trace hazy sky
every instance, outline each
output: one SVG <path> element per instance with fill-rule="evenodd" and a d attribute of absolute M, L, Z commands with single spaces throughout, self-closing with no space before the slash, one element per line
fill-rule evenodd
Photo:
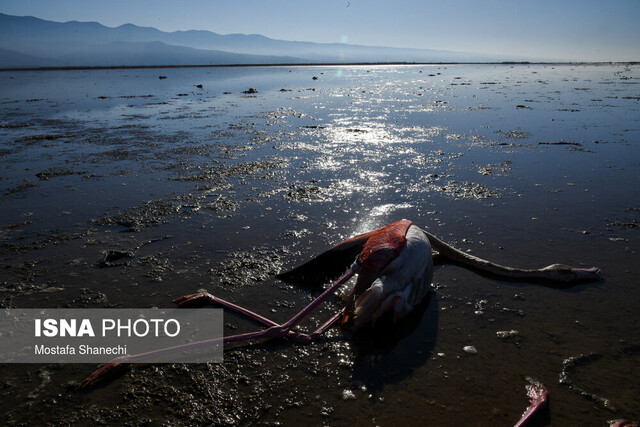
<path fill-rule="evenodd" d="M 547 59 L 597 61 L 640 61 L 640 0 L 440 0 L 436 1 L 416 0 L 173 0 L 0 0 L 0 12 L 20 16 L 28 15 L 55 21 L 96 21 L 111 27 L 127 23 L 155 27 L 164 31 L 196 29 L 208 30 L 223 34 L 236 33 L 255 33 L 278 39 L 323 42 L 345 42 L 365 45 L 422 48 L 482 53 L 505 54 Z"/>

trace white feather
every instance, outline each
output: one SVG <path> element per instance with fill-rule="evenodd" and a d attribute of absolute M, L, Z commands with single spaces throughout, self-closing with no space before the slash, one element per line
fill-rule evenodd
<path fill-rule="evenodd" d="M 407 242 L 400 254 L 387 266 L 380 277 L 356 300 L 355 315 L 353 329 L 357 329 L 370 322 L 374 322 L 384 311 L 393 310 L 395 319 L 401 318 L 410 312 L 427 294 L 433 275 L 433 264 L 430 244 L 428 239 L 418 227 L 411 225 L 406 234 Z"/>

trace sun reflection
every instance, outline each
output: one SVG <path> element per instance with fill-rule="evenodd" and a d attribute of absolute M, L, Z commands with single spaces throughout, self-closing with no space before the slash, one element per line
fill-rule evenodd
<path fill-rule="evenodd" d="M 368 122 L 361 123 L 355 126 L 347 126 L 352 123 L 352 120 L 341 120 L 345 126 L 334 126 L 326 129 L 327 138 L 336 143 L 345 144 L 362 144 L 370 146 L 385 145 L 392 140 L 392 136 L 384 124 L 380 123 Z"/>
<path fill-rule="evenodd" d="M 398 210 L 409 209 L 413 207 L 410 203 L 403 203 L 395 204 L 391 203 L 372 207 L 367 213 L 365 218 L 360 218 L 355 222 L 359 225 L 356 231 L 357 234 L 361 234 L 383 226 L 390 222 L 401 219 L 401 216 L 393 213 Z"/>
<path fill-rule="evenodd" d="M 387 216 L 395 210 L 412 208 L 412 204 L 406 203 L 394 204 L 387 204 L 376 206 L 370 210 L 370 215 L 373 217 Z"/>

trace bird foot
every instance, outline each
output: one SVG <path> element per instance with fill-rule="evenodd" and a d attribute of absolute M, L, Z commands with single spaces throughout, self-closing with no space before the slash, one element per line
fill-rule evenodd
<path fill-rule="evenodd" d="M 529 407 L 515 426 L 515 427 L 519 427 L 527 425 L 535 415 L 547 405 L 547 390 L 543 384 L 528 377 L 529 384 L 526 387 L 530 403 Z"/>
<path fill-rule="evenodd" d="M 199 307 L 206 304 L 214 301 L 214 297 L 206 291 L 197 293 L 186 295 L 179 297 L 173 300 L 173 303 L 177 304 L 180 307 Z"/>
<path fill-rule="evenodd" d="M 572 270 L 575 274 L 577 279 L 581 281 L 586 280 L 590 281 L 593 280 L 599 280 L 602 276 L 602 271 L 596 267 L 590 268 L 572 268 Z"/>

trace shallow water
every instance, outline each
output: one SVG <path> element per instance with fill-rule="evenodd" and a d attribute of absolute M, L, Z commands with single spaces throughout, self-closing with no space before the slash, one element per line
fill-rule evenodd
<path fill-rule="evenodd" d="M 605 279 L 565 290 L 491 280 L 450 265 L 436 271 L 433 295 L 406 321 L 354 337 L 337 329 L 308 347 L 283 341 L 228 347 L 223 365 L 165 365 L 136 367 L 103 387 L 81 394 L 69 389 L 96 368 L 92 365 L 2 365 L 1 413 L 6 422 L 194 424 L 268 422 L 326 424 L 383 424 L 408 423 L 512 425 L 526 407 L 526 376 L 546 384 L 552 404 L 544 422 L 556 425 L 601 425 L 614 418 L 640 419 L 638 286 L 634 272 L 640 215 L 640 66 L 550 66 L 546 65 L 421 66 L 211 68 L 24 72 L 0 72 L 0 239 L 4 267 L 0 275 L 0 297 L 5 307 L 169 307 L 173 298 L 203 288 L 282 322 L 319 292 L 279 282 L 273 275 L 308 259 L 340 240 L 406 217 L 466 251 L 508 265 L 539 267 L 557 262 L 578 266 L 600 266 Z M 341 305 L 337 297 L 314 315 L 307 328 L 320 323 Z M 227 334 L 256 328 L 229 313 L 226 318 Z M 130 251 L 133 255 L 105 267 L 105 251 Z M 496 332 L 513 330 L 519 334 L 500 339 Z M 476 346 L 477 355 L 462 351 L 468 345 Z"/>

